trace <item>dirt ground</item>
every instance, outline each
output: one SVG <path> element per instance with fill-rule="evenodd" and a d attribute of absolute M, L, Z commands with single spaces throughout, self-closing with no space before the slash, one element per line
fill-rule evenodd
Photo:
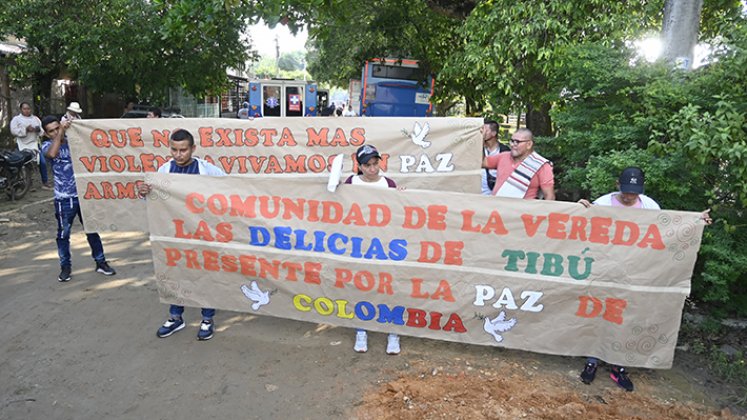
<path fill-rule="evenodd" d="M 354 332 L 349 329 L 222 311 L 218 311 L 216 337 L 206 343 L 195 340 L 200 311 L 188 308 L 185 314 L 189 326 L 166 340 L 156 338 L 155 331 L 166 317 L 167 307 L 158 301 L 147 235 L 139 233 L 107 233 L 102 235 L 107 257 L 118 273 L 113 278 L 96 274 L 82 230 L 73 233 L 73 279 L 68 283 L 57 283 L 58 263 L 54 238 L 55 223 L 50 191 L 37 190 L 16 204 L 0 196 L 0 404 L 0 419 L 187 419 L 220 418 L 272 419 L 303 418 L 411 419 L 556 418 L 649 419 L 739 418 L 745 411 L 734 405 L 743 390 L 714 379 L 696 355 L 678 350 L 672 370 L 633 369 L 631 375 L 637 390 L 629 394 L 616 386 L 601 367 L 593 385 L 582 385 L 577 376 L 585 360 L 406 337 L 402 337 L 402 355 L 386 356 L 384 334 L 371 334 L 367 354 L 356 354 L 352 349 Z"/>

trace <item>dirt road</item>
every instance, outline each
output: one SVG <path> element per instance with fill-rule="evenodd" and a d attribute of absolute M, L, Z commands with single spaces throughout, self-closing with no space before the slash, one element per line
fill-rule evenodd
<path fill-rule="evenodd" d="M 367 355 L 352 352 L 353 330 L 224 311 L 218 311 L 216 337 L 206 343 L 195 340 L 200 311 L 189 307 L 185 314 L 189 327 L 171 337 L 159 340 L 154 333 L 166 317 L 167 306 L 158 302 L 148 239 L 144 233 L 109 233 L 102 235 L 107 257 L 118 273 L 113 278 L 95 274 L 84 234 L 77 226 L 73 236 L 73 279 L 68 283 L 57 283 L 58 263 L 54 238 L 54 217 L 49 192 L 37 191 L 22 208 L 19 203 L 0 206 L 0 234 L 0 408 L 0 419 L 176 419 L 241 418 L 253 419 L 324 418 L 572 418 L 580 416 L 591 418 L 649 417 L 696 418 L 722 415 L 717 389 L 708 390 L 703 376 L 677 359 L 675 368 L 665 371 L 634 370 L 636 392 L 627 394 L 602 374 L 591 386 L 580 383 L 577 376 L 584 360 L 405 337 L 401 356 L 384 355 L 385 336 L 372 333 Z"/>

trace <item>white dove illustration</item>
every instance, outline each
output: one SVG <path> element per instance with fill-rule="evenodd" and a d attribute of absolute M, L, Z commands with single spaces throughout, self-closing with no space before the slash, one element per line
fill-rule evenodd
<path fill-rule="evenodd" d="M 491 320 L 486 316 L 484 319 L 484 330 L 495 338 L 496 342 L 503 342 L 503 337 L 497 333 L 508 331 L 514 327 L 517 322 L 516 318 L 512 318 L 506 321 L 506 315 L 505 311 L 501 311 L 495 319 Z"/>
<path fill-rule="evenodd" d="M 413 143 L 423 148 L 427 148 L 431 145 L 431 141 L 426 141 L 425 139 L 429 132 L 430 128 L 429 123 L 426 122 L 422 127 L 419 122 L 415 122 L 412 132 L 410 135 L 410 137 Z"/>
<path fill-rule="evenodd" d="M 270 300 L 270 293 L 266 291 L 262 291 L 258 286 L 256 281 L 251 281 L 251 288 L 246 285 L 242 285 L 241 289 L 243 293 L 246 297 L 254 302 L 252 305 L 252 309 L 256 311 L 263 305 L 268 304 Z"/>

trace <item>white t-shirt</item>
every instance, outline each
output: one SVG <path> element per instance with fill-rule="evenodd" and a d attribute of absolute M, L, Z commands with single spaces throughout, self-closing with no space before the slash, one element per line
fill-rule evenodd
<path fill-rule="evenodd" d="M 38 142 L 43 132 L 41 125 L 41 121 L 37 117 L 32 115 L 27 117 L 20 114 L 13 118 L 10 125 L 12 134 L 16 137 L 17 144 L 19 150 L 29 149 L 30 150 L 38 151 Z M 27 128 L 29 125 L 40 128 L 38 132 L 28 132 Z"/>
<path fill-rule="evenodd" d="M 639 199 L 641 202 L 641 208 L 646 209 L 652 209 L 659 210 L 660 208 L 659 204 L 655 201 L 649 197 L 643 194 L 639 194 Z M 614 196 L 620 194 L 619 192 L 614 192 L 605 195 L 599 198 L 592 203 L 596 205 L 609 206 L 613 205 L 612 201 L 614 198 Z"/>
<path fill-rule="evenodd" d="M 362 179 L 362 175 L 353 175 L 351 181 L 351 185 L 363 185 L 382 188 L 390 188 L 387 180 L 385 176 L 380 176 L 379 180 L 375 182 L 368 182 Z"/>

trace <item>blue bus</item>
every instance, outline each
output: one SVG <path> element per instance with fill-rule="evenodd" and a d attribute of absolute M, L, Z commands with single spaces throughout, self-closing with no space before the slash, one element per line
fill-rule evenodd
<path fill-rule="evenodd" d="M 372 116 L 400 116 L 423 117 L 432 115 L 432 105 L 430 101 L 434 90 L 434 78 L 421 69 L 416 60 L 388 58 L 366 61 L 362 71 L 360 101 L 358 108 L 359 115 Z M 351 92 L 351 103 L 355 107 L 357 103 L 356 92 Z"/>

